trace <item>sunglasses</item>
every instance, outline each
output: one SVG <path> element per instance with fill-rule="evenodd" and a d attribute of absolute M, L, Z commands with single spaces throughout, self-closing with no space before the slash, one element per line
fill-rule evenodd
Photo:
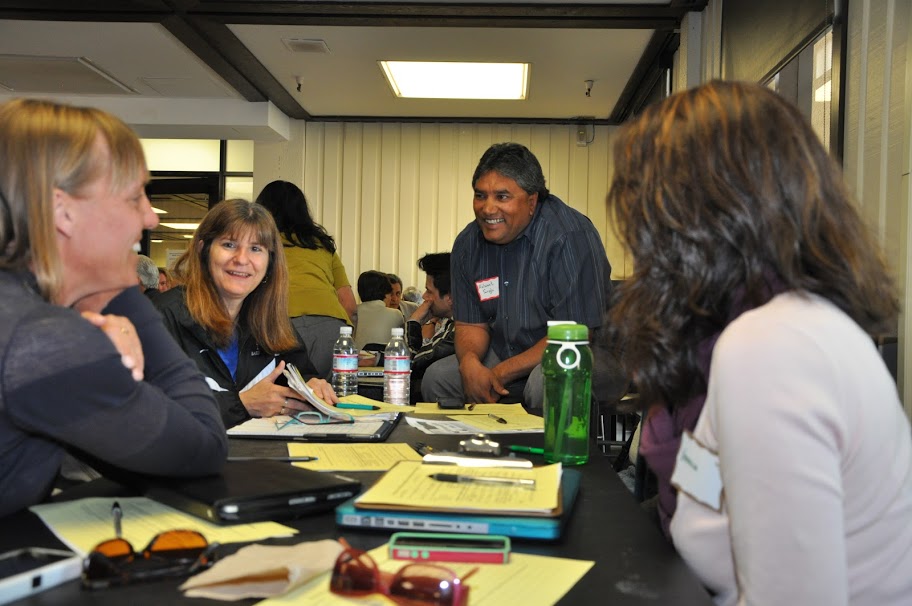
<path fill-rule="evenodd" d="M 85 588 L 96 589 L 164 578 L 189 575 L 209 567 L 215 560 L 214 554 L 218 543 L 210 545 L 201 533 L 190 530 L 171 530 L 156 535 L 142 552 L 136 552 L 127 540 L 120 538 L 111 539 L 98 544 L 83 562 L 82 583 Z"/>
<path fill-rule="evenodd" d="M 383 594 L 400 606 L 466 606 L 470 588 L 462 583 L 479 570 L 476 566 L 460 579 L 452 570 L 438 565 L 423 563 L 406 564 L 395 573 L 381 571 L 372 557 L 365 552 L 350 547 L 344 540 L 340 539 L 345 549 L 337 558 L 330 581 L 330 592 L 345 596 L 363 596 L 376 593 Z"/>

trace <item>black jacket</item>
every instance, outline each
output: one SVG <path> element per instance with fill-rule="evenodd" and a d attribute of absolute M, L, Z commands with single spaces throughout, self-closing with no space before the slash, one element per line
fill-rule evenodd
<path fill-rule="evenodd" d="M 204 375 L 218 403 L 225 427 L 229 428 L 248 420 L 250 416 L 240 399 L 239 392 L 264 372 L 271 372 L 280 361 L 294 364 L 306 380 L 317 376 L 317 372 L 302 346 L 297 349 L 274 355 L 263 350 L 250 334 L 247 326 L 241 323 L 239 327 L 238 348 L 239 352 L 236 379 L 232 378 L 230 371 L 221 358 L 208 333 L 192 319 L 186 304 L 184 287 L 175 287 L 161 294 L 154 302 L 161 313 L 166 327 L 187 355 L 193 360 Z M 285 378 L 281 376 L 277 383 L 287 385 Z"/>

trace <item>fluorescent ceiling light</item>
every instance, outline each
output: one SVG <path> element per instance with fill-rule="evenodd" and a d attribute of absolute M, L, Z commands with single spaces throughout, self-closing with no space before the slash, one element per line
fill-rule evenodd
<path fill-rule="evenodd" d="M 393 92 L 397 97 L 411 98 L 524 100 L 528 92 L 529 63 L 477 63 L 455 62 L 387 61 L 379 61 L 381 68 L 388 81 Z"/>
<path fill-rule="evenodd" d="M 153 206 L 152 209 L 154 213 L 159 214 L 167 214 L 168 211 L 161 209 L 158 208 Z"/>
<path fill-rule="evenodd" d="M 161 239 L 151 239 L 150 242 L 153 243 L 161 243 L 164 241 Z"/>
<path fill-rule="evenodd" d="M 161 222 L 160 225 L 166 227 L 177 230 L 181 230 L 194 231 L 199 227 L 199 223 L 182 222 Z"/>

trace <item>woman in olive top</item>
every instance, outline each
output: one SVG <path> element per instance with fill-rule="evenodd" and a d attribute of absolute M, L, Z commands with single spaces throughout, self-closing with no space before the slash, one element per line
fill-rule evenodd
<path fill-rule="evenodd" d="M 264 206 L 272 213 L 282 237 L 289 276 L 289 294 L 288 307 L 292 322 L 320 376 L 330 376 L 332 360 L 332 350 L 341 326 L 352 325 L 356 314 L 356 301 L 344 267 L 337 252 L 334 240 L 321 225 L 313 220 L 304 194 L 296 185 L 285 181 L 273 181 L 263 189 L 256 201 Z"/>

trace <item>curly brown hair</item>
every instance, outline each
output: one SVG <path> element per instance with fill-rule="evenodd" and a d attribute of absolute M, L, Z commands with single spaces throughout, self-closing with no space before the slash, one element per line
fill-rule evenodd
<path fill-rule="evenodd" d="M 625 363 L 647 401 L 679 402 L 706 389 L 698 363 L 700 344 L 720 332 L 739 311 L 767 303 L 771 292 L 784 290 L 818 294 L 832 302 L 870 333 L 894 329 L 899 307 L 897 292 L 880 249 L 854 206 L 840 172 L 799 110 L 772 91 L 757 84 L 715 81 L 673 96 L 649 108 L 619 131 L 614 148 L 615 175 L 607 198 L 618 235 L 633 256 L 634 275 L 620 287 L 611 314 L 613 336 L 625 352 Z"/>

